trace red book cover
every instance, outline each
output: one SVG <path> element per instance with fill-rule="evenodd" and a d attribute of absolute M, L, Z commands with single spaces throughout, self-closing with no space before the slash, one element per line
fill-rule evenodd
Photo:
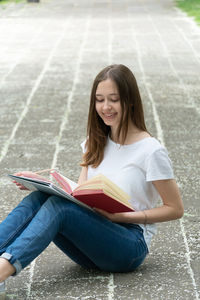
<path fill-rule="evenodd" d="M 104 193 L 103 190 L 78 190 L 80 191 L 76 191 L 72 194 L 75 198 L 91 207 L 102 209 L 108 212 L 112 213 L 125 212 L 130 212 L 135 210 L 130 208 L 129 207 L 122 203 L 112 198 Z"/>

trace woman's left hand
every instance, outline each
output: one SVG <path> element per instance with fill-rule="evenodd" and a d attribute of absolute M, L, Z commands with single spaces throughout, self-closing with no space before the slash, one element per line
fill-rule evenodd
<path fill-rule="evenodd" d="M 120 223 L 131 223 L 131 220 L 134 212 L 130 212 L 114 213 L 110 213 L 101 209 L 95 208 L 94 209 L 94 210 L 108 219 L 113 222 Z"/>

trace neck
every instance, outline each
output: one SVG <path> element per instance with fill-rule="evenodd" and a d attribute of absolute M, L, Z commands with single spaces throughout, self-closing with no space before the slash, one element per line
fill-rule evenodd
<path fill-rule="evenodd" d="M 127 135 L 126 136 L 124 144 L 129 143 L 129 140 L 132 139 L 133 136 L 136 135 L 142 131 L 136 127 L 132 121 L 130 121 L 128 127 Z M 111 131 L 110 136 L 112 140 L 116 143 L 122 144 L 122 135 L 121 132 L 119 137 L 117 136 L 118 130 L 118 128 L 112 128 L 111 126 Z"/>

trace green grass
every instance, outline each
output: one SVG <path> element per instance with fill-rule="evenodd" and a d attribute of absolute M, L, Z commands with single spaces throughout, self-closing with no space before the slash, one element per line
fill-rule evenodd
<path fill-rule="evenodd" d="M 194 17 L 197 23 L 200 25 L 200 0 L 175 0 L 176 3 L 178 7 L 184 11 L 190 16 Z"/>
<path fill-rule="evenodd" d="M 24 0 L 0 0 L 0 5 L 3 4 L 15 2 L 14 3 L 22 2 Z"/>

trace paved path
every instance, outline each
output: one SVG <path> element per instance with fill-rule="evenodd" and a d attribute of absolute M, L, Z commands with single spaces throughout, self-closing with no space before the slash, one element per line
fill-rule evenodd
<path fill-rule="evenodd" d="M 135 72 L 144 102 L 147 123 L 150 130 L 168 149 L 174 165 L 176 176 L 182 192 L 185 206 L 185 217 L 181 220 L 159 225 L 159 232 L 152 244 L 152 251 L 143 265 L 137 271 L 127 274 L 110 274 L 98 272 L 86 272 L 63 255 L 54 245 L 50 245 L 46 251 L 17 277 L 9 279 L 7 285 L 10 299 L 25 300 L 81 299 L 118 300 L 200 300 L 200 242 L 199 169 L 200 161 L 199 157 L 200 69 L 200 29 L 188 18 L 174 7 L 172 0 L 48 0 L 44 0 L 39 4 L 30 4 L 23 2 L 0 7 L 0 192 L 0 221 L 19 201 L 22 195 L 4 175 L 23 169 L 39 169 L 57 166 L 61 171 L 76 181 L 79 173 L 80 142 L 84 139 L 89 95 L 92 79 L 101 68 L 113 62 L 126 64 Z"/>

